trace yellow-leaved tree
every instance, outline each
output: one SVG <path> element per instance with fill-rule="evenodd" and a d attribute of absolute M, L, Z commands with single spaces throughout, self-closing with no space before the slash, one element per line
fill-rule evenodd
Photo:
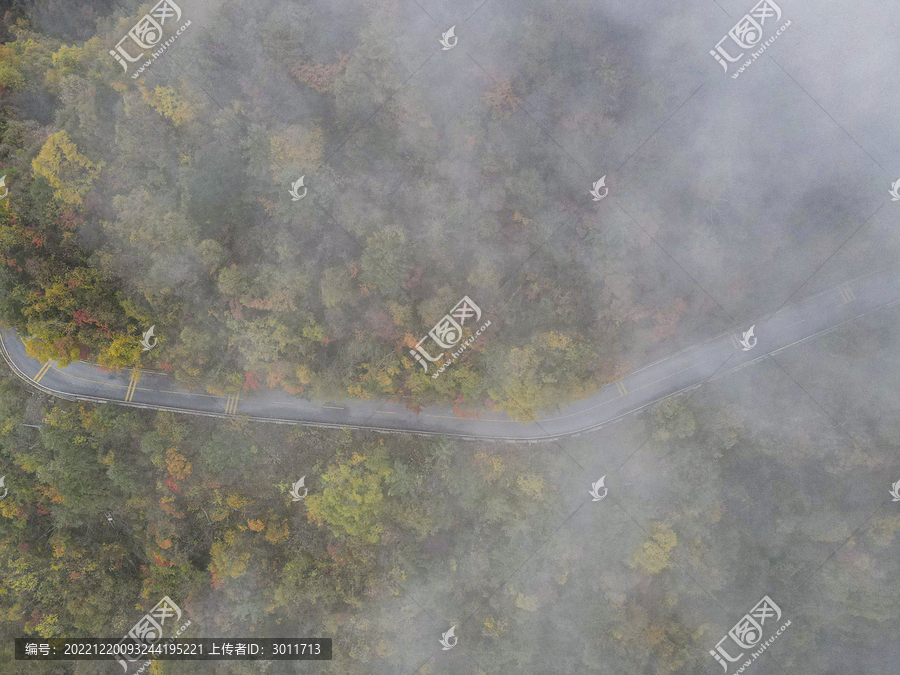
<path fill-rule="evenodd" d="M 197 113 L 196 109 L 173 88 L 169 87 L 158 86 L 151 90 L 144 87 L 140 88 L 143 100 L 163 117 L 171 122 L 177 127 L 195 120 Z"/>
<path fill-rule="evenodd" d="M 237 531 L 228 531 L 223 538 L 213 543 L 210 551 L 211 559 L 208 569 L 212 576 L 211 587 L 219 588 L 229 579 L 238 579 L 246 573 L 251 556 L 246 538 L 242 537 L 236 542 Z"/>
<path fill-rule="evenodd" d="M 320 478 L 322 488 L 320 494 L 310 495 L 306 501 L 308 519 L 319 525 L 328 525 L 336 537 L 348 536 L 362 539 L 371 543 L 377 543 L 384 531 L 383 523 L 388 511 L 385 495 L 385 479 L 393 473 L 387 453 L 380 446 L 363 455 L 355 451 L 351 457 L 339 459 Z"/>
<path fill-rule="evenodd" d="M 96 179 L 99 175 L 104 163 L 93 163 L 78 151 L 77 147 L 66 131 L 62 130 L 49 136 L 43 146 L 39 154 L 32 162 L 32 167 L 35 174 L 44 178 L 56 191 L 54 197 L 68 204 L 80 205 Z"/>
<path fill-rule="evenodd" d="M 114 338 L 97 354 L 96 359 L 101 366 L 114 370 L 135 364 L 139 359 L 141 352 L 139 341 L 134 336 L 126 335 L 119 335 Z"/>

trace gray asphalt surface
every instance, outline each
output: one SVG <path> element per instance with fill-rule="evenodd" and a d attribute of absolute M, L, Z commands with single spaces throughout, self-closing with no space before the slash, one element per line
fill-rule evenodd
<path fill-rule="evenodd" d="M 542 413 L 536 421 L 521 422 L 488 410 L 477 419 L 457 417 L 451 408 L 427 408 L 417 415 L 395 402 L 351 399 L 322 403 L 291 396 L 282 392 L 260 390 L 240 396 L 225 397 L 188 389 L 161 372 L 144 371 L 136 378 L 133 371 L 107 372 L 88 362 L 76 362 L 64 368 L 53 362 L 43 364 L 29 357 L 16 331 L 9 329 L 0 332 L 4 357 L 16 373 L 45 392 L 64 398 L 222 417 L 235 416 L 261 421 L 333 427 L 347 427 L 390 432 L 523 442 L 539 442 L 586 432 L 635 412 L 676 393 L 683 392 L 832 329 L 900 301 L 900 268 L 868 274 L 801 300 L 755 322 L 756 347 L 745 352 L 740 344 L 741 334 L 754 324 L 744 325 L 648 365 L 601 389 L 593 396 L 553 412 Z"/>

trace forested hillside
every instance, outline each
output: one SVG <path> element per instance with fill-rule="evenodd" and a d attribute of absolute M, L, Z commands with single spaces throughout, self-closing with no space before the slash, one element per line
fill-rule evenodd
<path fill-rule="evenodd" d="M 463 70 L 454 76 L 478 85 L 448 118 L 426 82 L 404 82 L 433 48 L 400 39 L 408 27 L 397 2 L 373 0 L 360 12 L 332 7 L 339 45 L 326 41 L 295 2 L 182 4 L 193 28 L 140 79 L 132 79 L 108 53 L 148 7 L 78 1 L 9 3 L 0 20 L 0 172 L 10 193 L 0 203 L 0 323 L 15 327 L 36 358 L 161 369 L 189 385 L 217 393 L 272 387 L 306 397 L 394 397 L 416 409 L 430 403 L 452 403 L 461 415 L 486 404 L 523 418 L 587 394 L 629 368 L 678 345 L 666 341 L 682 326 L 681 342 L 692 340 L 711 306 L 661 264 L 649 238 L 622 214 L 589 211 L 588 176 L 555 171 L 566 159 L 518 112 L 515 86 Z M 558 452 L 222 422 L 49 400 L 5 373 L 0 384 L 0 470 L 10 494 L 0 503 L 0 673 L 18 673 L 11 638 L 23 636 L 120 636 L 164 594 L 182 606 L 194 622 L 187 636 L 334 636 L 336 670 L 353 675 L 368 673 L 374 663 L 417 658 L 407 646 L 426 629 L 422 612 L 453 622 L 475 611 L 572 510 L 571 460 Z M 409 357 L 408 352 L 464 294 L 479 305 L 492 329 L 438 380 Z M 33 673 L 97 673 L 98 663 L 29 663 Z M 167 661 L 153 672 L 212 672 L 213 666 Z M 555 583 L 564 584 L 569 563 L 583 556 L 576 545 L 556 551 L 565 558 Z M 309 181 L 308 197 L 293 203 L 288 190 L 301 174 Z M 303 475 L 311 493 L 298 505 L 287 491 Z M 506 633 L 507 622 L 488 617 L 482 640 Z M 138 339 L 154 324 L 159 347 L 143 353 Z M 520 593 L 513 601 L 522 612 L 532 613 L 538 599 Z M 215 672 L 256 673 L 254 664 L 234 663 Z M 613 64 L 602 75 L 616 81 Z"/>
<path fill-rule="evenodd" d="M 308 431 L 295 427 L 225 424 L 172 415 L 130 412 L 113 407 L 57 403 L 31 396 L 11 375 L 0 379 L 0 471 L 10 492 L 0 505 L 0 674 L 21 673 L 12 657 L 13 637 L 119 637 L 163 596 L 169 595 L 193 620 L 187 636 L 334 636 L 336 665 L 345 673 L 366 673 L 372 660 L 401 652 L 404 639 L 398 619 L 420 610 L 407 599 L 400 615 L 392 603 L 410 584 L 465 608 L 509 571 L 521 548 L 550 533 L 554 520 L 562 517 L 559 500 L 541 474 L 560 472 L 560 459 L 435 441 Z M 28 673 L 97 673 L 99 662 L 29 663 Z M 479 539 L 495 542 L 491 556 L 478 554 L 478 566 L 455 569 L 477 546 Z M 212 672 L 212 664 L 165 662 L 166 673 Z M 293 502 L 288 490 L 304 474 L 311 493 L 302 503 Z M 254 663 L 234 663 L 219 672 L 256 673 Z"/>
<path fill-rule="evenodd" d="M 0 330 L 19 371 L 0 364 L 0 675 L 121 675 L 114 661 L 14 661 L 14 638 L 120 638 L 165 596 L 192 622 L 183 638 L 332 638 L 332 661 L 156 661 L 140 675 L 467 675 L 728 673 L 896 674 L 900 563 L 900 336 L 899 209 L 895 9 L 886 2 L 856 4 L 835 23 L 810 3 L 683 3 L 526 0 L 0 0 Z M 443 345 L 434 334 L 464 296 L 479 314 Z M 450 368 L 417 360 L 413 351 L 427 335 L 448 352 L 467 346 Z M 756 39 L 768 51 L 738 67 L 721 45 Z M 759 598 L 777 605 L 791 631 L 779 634 Z M 468 440 L 411 435 L 442 430 Z M 847 35 L 867 36 L 851 53 Z"/>
<path fill-rule="evenodd" d="M 395 64 L 411 61 L 412 48 L 390 38 L 405 28 L 394 2 L 367 2 L 368 13 L 340 18 L 342 52 L 317 40 L 315 29 L 287 2 L 266 3 L 266 10 L 243 7 L 241 15 L 185 5 L 185 18 L 199 19 L 142 78 L 132 80 L 107 52 L 139 16 L 101 2 L 67 3 L 65 13 L 81 18 L 68 24 L 49 20 L 57 2 L 5 13 L 0 58 L 0 165 L 11 193 L 0 204 L 0 321 L 16 327 L 39 359 L 90 360 L 112 369 L 135 365 L 168 371 L 181 381 L 216 394 L 271 387 L 307 397 L 396 397 L 415 409 L 430 403 L 454 403 L 460 411 L 489 404 L 520 418 L 590 393 L 626 370 L 677 347 L 666 340 L 678 330 L 683 345 L 719 310 L 657 259 L 654 245 L 623 213 L 587 210 L 589 181 L 576 172 L 557 176 L 556 163 L 568 160 L 547 142 L 534 144 L 510 82 L 493 84 L 482 76 L 475 93 L 447 120 L 431 93 L 413 81 L 390 98 L 406 76 Z M 490 330 L 443 376 L 433 380 L 408 352 L 464 294 L 472 298 L 492 323 Z M 306 200 L 292 203 L 288 188 L 302 174 L 310 187 Z M 144 354 L 138 340 L 154 324 L 160 347 Z M 247 48 L 245 35 L 255 35 L 264 49 Z M 360 169 L 384 179 L 374 185 Z"/>

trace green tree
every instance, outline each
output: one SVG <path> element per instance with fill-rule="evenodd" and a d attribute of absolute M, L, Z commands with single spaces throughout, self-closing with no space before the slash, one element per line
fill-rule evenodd
<path fill-rule="evenodd" d="M 354 294 L 354 286 L 348 269 L 340 267 L 326 269 L 320 282 L 321 293 L 323 304 L 327 307 L 331 308 L 340 306 L 352 299 Z"/>
<path fill-rule="evenodd" d="M 360 278 L 362 284 L 377 290 L 384 295 L 390 297 L 398 295 L 410 269 L 410 260 L 411 254 L 406 235 L 402 230 L 394 228 L 378 231 L 367 239 L 367 246 L 360 260 L 361 273 Z"/>

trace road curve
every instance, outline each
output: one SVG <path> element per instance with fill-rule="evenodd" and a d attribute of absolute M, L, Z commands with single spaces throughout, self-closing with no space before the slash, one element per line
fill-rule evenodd
<path fill-rule="evenodd" d="M 133 407 L 219 417 L 239 417 L 264 422 L 361 429 L 390 433 L 408 433 L 426 436 L 443 435 L 468 440 L 488 440 L 526 443 L 546 441 L 591 431 L 677 393 L 692 389 L 708 379 L 717 379 L 748 364 L 900 301 L 900 268 L 859 277 L 788 306 L 755 322 L 756 347 L 746 352 L 738 342 L 748 323 L 646 366 L 600 389 L 595 395 L 529 422 L 520 422 L 495 412 L 487 412 L 476 419 L 457 417 L 451 408 L 429 407 L 417 415 L 396 402 L 350 399 L 320 403 L 269 390 L 258 390 L 248 397 L 214 395 L 186 388 L 167 375 L 152 371 L 105 372 L 93 364 L 78 361 L 64 368 L 51 361 L 42 364 L 26 354 L 23 342 L 12 328 L 0 331 L 0 348 L 7 363 L 18 376 L 45 393 L 71 400 L 119 404 Z"/>

